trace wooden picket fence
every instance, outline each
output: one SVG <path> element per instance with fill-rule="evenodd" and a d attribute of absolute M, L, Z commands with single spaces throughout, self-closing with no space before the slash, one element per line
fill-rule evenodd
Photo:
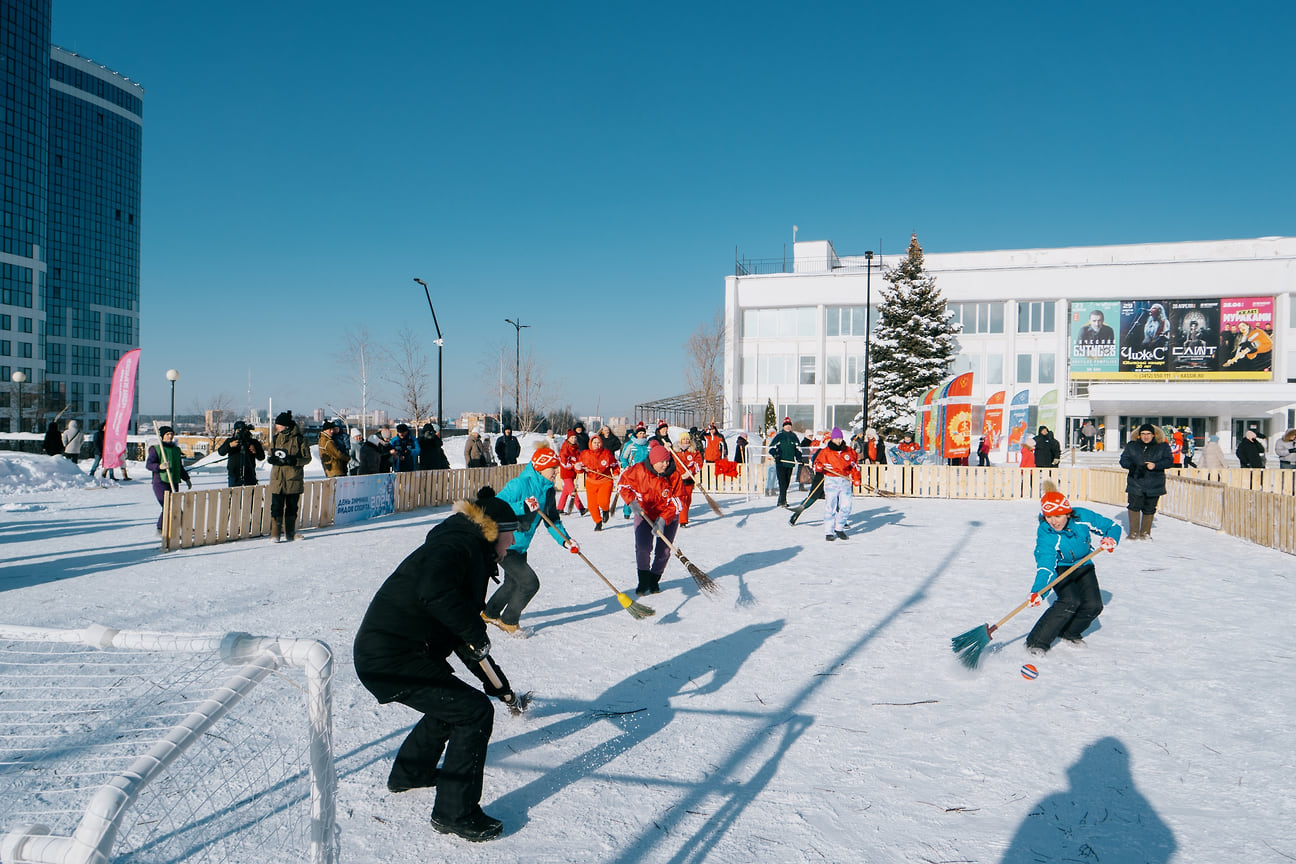
<path fill-rule="evenodd" d="M 257 486 L 193 490 L 166 494 L 163 506 L 170 514 L 169 521 L 164 518 L 163 550 L 218 544 L 264 536 L 270 532 L 271 495 L 266 484 Z M 496 466 L 489 468 L 480 468 L 406 472 L 395 475 L 395 512 L 404 512 L 449 504 L 459 500 L 471 500 L 484 484 L 499 489 L 522 470 L 522 466 Z M 305 481 L 299 503 L 298 530 L 325 528 L 333 524 L 336 500 L 336 478 Z"/>

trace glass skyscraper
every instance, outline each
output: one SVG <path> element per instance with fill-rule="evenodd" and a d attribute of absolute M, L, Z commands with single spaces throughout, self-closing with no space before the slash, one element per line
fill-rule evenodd
<path fill-rule="evenodd" d="M 20 371 L 26 378 L 22 413 L 25 429 L 38 431 L 65 407 L 64 420 L 77 418 L 87 432 L 105 417 L 113 367 L 123 353 L 139 345 L 142 87 L 97 63 L 51 45 L 51 0 L 0 0 L 0 63 L 5 87 L 0 132 L 3 136 L 3 228 L 0 237 L 0 380 L 8 384 L 9 400 L 0 410 L 0 431 L 15 429 L 17 403 L 12 374 Z"/>

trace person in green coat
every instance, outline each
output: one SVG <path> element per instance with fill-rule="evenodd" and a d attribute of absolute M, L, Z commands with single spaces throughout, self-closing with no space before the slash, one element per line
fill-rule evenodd
<path fill-rule="evenodd" d="M 311 461 L 311 450 L 290 412 L 286 411 L 275 418 L 275 429 L 267 461 L 272 465 L 269 489 L 271 496 L 271 533 L 275 542 L 295 540 L 299 500 L 304 487 L 304 466 Z"/>

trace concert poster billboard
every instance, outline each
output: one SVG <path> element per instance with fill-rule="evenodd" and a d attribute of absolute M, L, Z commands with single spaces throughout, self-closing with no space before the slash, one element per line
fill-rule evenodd
<path fill-rule="evenodd" d="M 1071 302 L 1069 316 L 1069 375 L 1072 380 L 1266 380 L 1272 377 L 1272 344 L 1274 305 L 1273 297 L 1091 300 Z"/>

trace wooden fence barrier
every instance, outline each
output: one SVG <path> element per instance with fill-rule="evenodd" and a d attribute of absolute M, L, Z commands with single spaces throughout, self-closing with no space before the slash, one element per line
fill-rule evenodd
<path fill-rule="evenodd" d="M 266 485 L 195 490 L 166 494 L 163 506 L 169 513 L 169 522 L 164 518 L 163 550 L 224 543 L 264 536 L 269 533 L 271 496 Z M 521 466 L 497 466 L 490 468 L 480 468 L 406 472 L 395 475 L 395 512 L 403 512 L 448 504 L 460 500 L 471 500 L 482 486 L 490 485 L 497 490 L 523 470 Z M 333 524 L 336 502 L 336 478 L 305 481 L 299 503 L 297 530 L 323 528 Z"/>

